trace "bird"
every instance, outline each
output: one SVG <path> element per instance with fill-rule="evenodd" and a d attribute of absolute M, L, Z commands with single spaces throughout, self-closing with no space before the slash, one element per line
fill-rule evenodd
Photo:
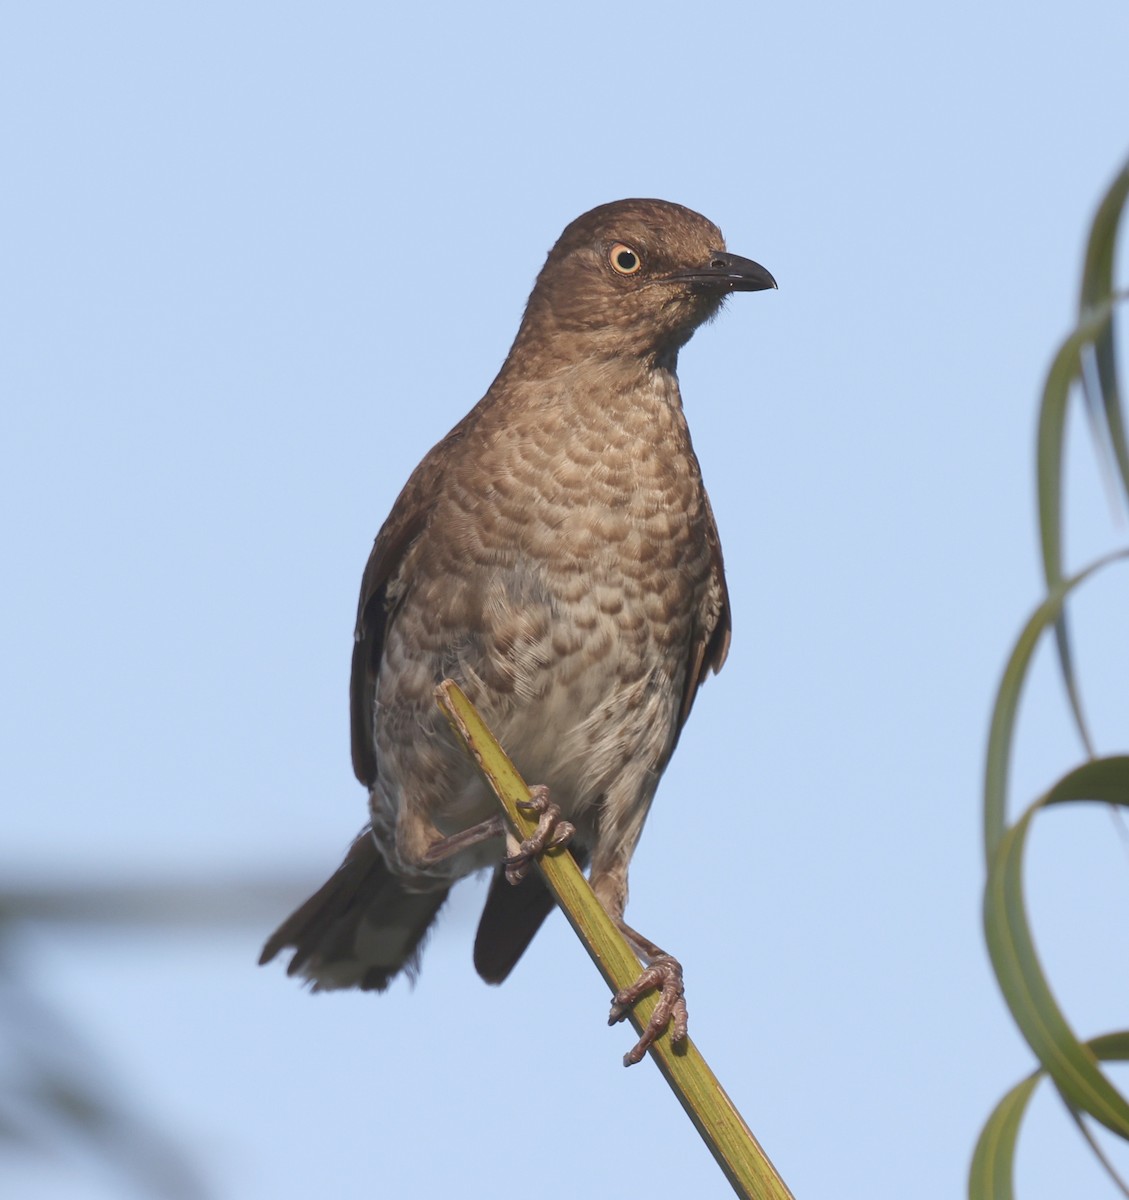
<path fill-rule="evenodd" d="M 625 923 L 629 865 L 656 790 L 705 677 L 725 662 L 732 633 L 720 538 L 685 419 L 677 375 L 678 354 L 698 327 L 714 318 L 729 294 L 777 288 L 772 274 L 758 263 L 728 252 L 719 228 L 694 210 L 660 199 L 627 199 L 597 206 L 570 223 L 552 248 L 530 294 L 513 346 L 486 394 L 413 470 L 376 538 L 362 577 L 352 655 L 350 710 L 353 771 L 369 793 L 369 820 L 333 876 L 270 935 L 259 962 L 291 950 L 288 969 L 318 989 L 384 990 L 401 972 L 414 980 L 425 937 L 455 881 L 486 868 L 494 871 L 474 943 L 474 965 L 485 982 L 498 984 L 508 976 L 555 903 L 531 863 L 549 847 L 567 844 L 600 902 L 642 960 L 639 981 L 614 997 L 610 1021 L 621 1020 L 645 991 L 660 992 L 654 1017 L 624 1062 L 637 1062 L 668 1025 L 675 1042 L 686 1036 L 687 1020 L 681 964 Z M 538 816 L 538 832 L 519 844 L 507 832 L 496 801 L 448 727 L 433 694 L 445 678 L 460 684 L 526 779 L 537 781 L 526 810 Z"/>

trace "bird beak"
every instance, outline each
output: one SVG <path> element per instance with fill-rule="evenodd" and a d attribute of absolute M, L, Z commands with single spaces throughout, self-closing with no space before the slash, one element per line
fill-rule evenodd
<path fill-rule="evenodd" d="M 667 281 L 688 283 L 724 291 L 757 291 L 777 288 L 776 281 L 768 270 L 754 261 L 726 252 L 713 252 L 707 263 L 698 268 L 674 273 L 666 277 Z"/>

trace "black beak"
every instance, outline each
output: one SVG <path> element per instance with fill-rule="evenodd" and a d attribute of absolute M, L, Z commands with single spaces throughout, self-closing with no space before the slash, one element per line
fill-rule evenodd
<path fill-rule="evenodd" d="M 666 277 L 668 281 L 689 283 L 728 292 L 733 291 L 757 291 L 777 288 L 776 281 L 768 270 L 754 261 L 726 252 L 714 251 L 702 267 L 674 273 Z"/>

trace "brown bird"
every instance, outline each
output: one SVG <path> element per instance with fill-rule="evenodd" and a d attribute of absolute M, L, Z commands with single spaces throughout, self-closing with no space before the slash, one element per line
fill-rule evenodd
<path fill-rule="evenodd" d="M 554 901 L 529 862 L 547 846 L 567 841 L 604 907 L 648 966 L 636 986 L 614 998 L 612 1020 L 619 1020 L 647 989 L 662 991 L 655 1018 L 627 1061 L 636 1061 L 668 1022 L 676 1039 L 686 1035 L 680 964 L 624 923 L 630 861 L 659 781 L 706 673 L 722 668 L 730 638 L 730 614 L 719 539 L 682 408 L 676 370 L 678 351 L 731 293 L 776 287 L 765 267 L 727 252 L 719 229 L 702 216 L 674 203 L 635 198 L 597 207 L 571 223 L 547 256 L 508 357 L 486 395 L 414 470 L 377 537 L 362 579 L 351 676 L 352 755 L 356 776 L 370 791 L 370 819 L 334 876 L 270 936 L 260 962 L 292 947 L 289 973 L 303 975 L 316 990 L 355 987 L 383 990 L 399 972 L 414 973 L 425 934 L 456 880 L 486 866 L 495 869 L 473 950 L 476 969 L 491 984 L 505 979 L 551 909 Z M 525 777 L 548 787 L 535 789 L 531 808 L 542 814 L 538 835 L 517 846 L 506 834 L 497 806 L 435 705 L 434 687 L 446 677 L 459 682 Z"/>

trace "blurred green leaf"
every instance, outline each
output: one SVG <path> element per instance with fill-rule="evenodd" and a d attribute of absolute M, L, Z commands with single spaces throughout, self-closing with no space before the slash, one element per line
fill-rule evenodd
<path fill-rule="evenodd" d="M 980 1135 L 970 1168 L 968 1192 L 970 1200 L 1013 1200 L 1014 1165 L 1019 1128 L 1031 1096 L 1047 1072 L 1040 1068 L 1011 1089 L 996 1106 Z M 1085 1045 L 1098 1061 L 1129 1061 L 1129 1031 L 1120 1031 L 1092 1039 Z"/>
<path fill-rule="evenodd" d="M 1094 1053 L 1076 1037 L 1054 998 L 1040 964 L 1026 916 L 1023 887 L 1023 859 L 1027 835 L 1035 815 L 1049 805 L 1098 801 L 1129 809 L 1129 755 L 1089 761 L 1067 775 L 1033 805 L 1001 839 L 991 862 L 985 896 L 984 919 L 988 948 L 1004 997 L 1023 1035 L 1069 1105 L 1090 1115 L 1121 1137 L 1129 1139 L 1129 1102 L 1109 1081 L 1098 1066 Z"/>
<path fill-rule="evenodd" d="M 1092 222 L 1083 271 L 1078 325 L 1058 350 L 1048 373 L 1040 411 L 1037 462 L 1039 516 L 1044 572 L 1049 592 L 1063 579 L 1062 513 L 1063 505 L 1062 466 L 1065 444 L 1065 423 L 1071 389 L 1076 380 L 1082 383 L 1100 452 L 1113 462 L 1129 498 L 1129 458 L 1117 379 L 1113 310 L 1125 297 L 1114 292 L 1113 277 L 1117 238 L 1129 191 L 1129 166 L 1127 162 L 1105 195 Z M 1085 718 L 1073 665 L 1067 618 L 1063 611 L 1056 621 L 1056 641 L 1062 674 L 1075 721 L 1088 755 L 1094 753 Z M 1084 370 L 1088 357 L 1092 355 L 1093 373 Z"/>
<path fill-rule="evenodd" d="M 1014 1167 L 1017 1140 L 1022 1119 L 1031 1096 L 1045 1073 L 1040 1069 L 1011 1089 L 997 1105 L 983 1129 L 977 1143 L 970 1170 L 968 1191 L 970 1200 L 1012 1200 Z"/>
<path fill-rule="evenodd" d="M 6 1068 L 0 1078 L 0 1151 L 50 1158 L 78 1146 L 90 1151 L 117 1174 L 119 1194 L 143 1196 L 153 1200 L 204 1200 L 210 1193 L 199 1171 L 174 1139 L 156 1127 L 140 1106 L 129 1105 L 123 1084 L 84 1040 L 68 1016 L 59 1015 L 35 990 L 4 954 L 0 956 L 0 1048 Z"/>
<path fill-rule="evenodd" d="M 1071 388 L 1082 373 L 1082 351 L 1111 327 L 1116 298 L 1110 297 L 1090 311 L 1061 345 L 1052 362 L 1044 388 L 1038 427 L 1037 466 L 1039 518 L 1043 564 L 1048 591 L 1052 596 L 1063 581 L 1062 512 L 1063 508 L 1063 460 L 1065 448 L 1065 425 Z M 1082 708 L 1072 661 L 1067 622 L 1061 609 L 1056 615 L 1056 638 L 1063 677 L 1078 729 L 1089 754 L 1093 751 Z"/>
<path fill-rule="evenodd" d="M 1079 310 L 1080 319 L 1113 297 L 1115 256 L 1119 230 L 1129 196 L 1129 162 L 1125 163 L 1104 197 L 1092 224 L 1084 265 Z M 1110 321 L 1094 341 L 1094 362 L 1097 378 L 1098 396 L 1088 386 L 1086 392 L 1091 414 L 1104 416 L 1104 433 L 1108 441 L 1106 447 L 1118 471 L 1125 496 L 1129 501 L 1129 453 L 1119 392 L 1114 326 Z"/>
<path fill-rule="evenodd" d="M 986 858 L 990 868 L 1006 829 L 1007 789 L 1018 705 L 1039 637 L 1056 621 L 1068 594 L 1093 574 L 1113 562 L 1129 558 L 1129 549 L 1108 554 L 1070 579 L 1059 582 L 1034 612 L 1022 631 L 1005 668 L 992 714 L 985 769 L 984 833 Z"/>
<path fill-rule="evenodd" d="M 1037 956 L 1024 905 L 1023 863 L 1027 834 L 1036 814 L 1049 805 L 1098 801 L 1129 809 L 1129 756 L 1095 759 L 1072 657 L 1065 602 L 1076 587 L 1110 562 L 1129 557 L 1129 549 L 1113 553 L 1066 579 L 1063 548 L 1064 462 L 1068 407 L 1075 382 L 1081 383 L 1103 463 L 1112 462 L 1129 499 L 1129 455 L 1118 387 L 1114 323 L 1115 306 L 1129 297 L 1114 290 L 1115 253 L 1120 225 L 1129 197 L 1129 161 L 1104 196 L 1092 223 L 1083 271 L 1078 324 L 1060 346 L 1048 371 L 1040 406 L 1037 451 L 1038 504 L 1042 559 L 1048 594 L 1025 625 L 1007 663 L 993 709 L 985 768 L 984 837 L 988 874 L 984 902 L 985 931 L 992 962 L 1009 1009 L 1043 1067 L 1009 1091 L 995 1108 L 979 1139 L 970 1170 L 969 1193 L 972 1200 L 1012 1200 L 1015 1151 L 1020 1125 L 1030 1098 L 1044 1074 L 1049 1075 L 1085 1137 L 1124 1193 L 1129 1195 L 1082 1118 L 1086 1113 L 1129 1141 L 1129 1103 L 1097 1065 L 1104 1059 L 1129 1059 L 1129 1031 L 1084 1043 L 1078 1040 L 1054 998 Z M 1059 662 L 1074 720 L 1090 760 L 1061 779 L 1009 829 L 1007 825 L 1008 783 L 1019 703 L 1040 636 L 1053 626 Z"/>

